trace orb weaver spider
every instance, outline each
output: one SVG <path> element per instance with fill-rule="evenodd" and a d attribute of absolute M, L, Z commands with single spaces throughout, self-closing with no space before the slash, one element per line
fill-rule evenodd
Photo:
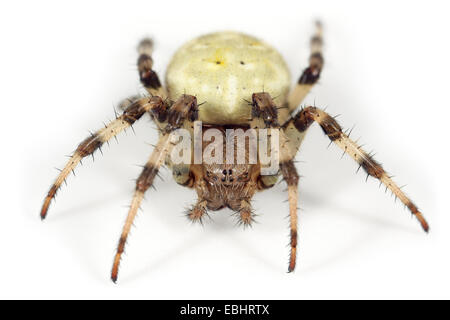
<path fill-rule="evenodd" d="M 227 207 L 236 212 L 242 224 L 247 227 L 254 221 L 254 215 L 250 202 L 255 193 L 274 187 L 279 175 L 287 182 L 290 224 L 290 247 L 289 273 L 295 269 L 297 245 L 297 210 L 299 177 L 293 160 L 310 125 L 316 121 L 327 137 L 358 163 L 367 174 L 377 179 L 401 201 L 419 221 L 423 229 L 428 232 L 428 224 L 416 206 L 393 181 L 380 164 L 376 161 L 345 133 L 335 119 L 322 110 L 314 106 L 298 109 L 299 105 L 319 79 L 324 62 L 322 51 L 322 25 L 318 22 L 310 43 L 309 65 L 302 73 L 295 87 L 290 91 L 290 75 L 284 60 L 274 48 L 256 38 L 236 32 L 221 32 L 202 36 L 187 43 L 176 52 L 169 65 L 166 75 L 166 87 L 162 86 L 157 74 L 153 69 L 152 51 L 154 42 L 145 38 L 138 46 L 139 57 L 137 63 L 141 83 L 150 95 L 143 97 L 130 97 L 121 104 L 123 113 L 110 123 L 81 142 L 49 190 L 40 213 L 42 220 L 46 217 L 51 202 L 67 177 L 84 158 L 91 155 L 105 143 L 132 125 L 147 112 L 157 125 L 160 135 L 154 150 L 137 180 L 135 191 L 114 259 L 111 280 L 117 281 L 119 266 L 131 226 L 147 190 L 152 186 L 161 166 L 165 163 L 172 169 L 174 181 L 183 186 L 195 189 L 198 197 L 196 204 L 187 212 L 189 220 L 201 222 L 209 210 L 215 211 Z M 181 128 L 192 131 L 194 121 L 201 120 L 204 128 L 214 128 L 223 131 L 230 128 L 259 129 L 270 128 L 279 130 L 279 172 L 273 175 L 261 175 L 261 163 L 231 164 L 227 163 L 174 165 L 169 158 L 175 144 L 170 138 L 171 133 Z M 198 99 L 206 102 L 201 106 L 197 103 Z"/>

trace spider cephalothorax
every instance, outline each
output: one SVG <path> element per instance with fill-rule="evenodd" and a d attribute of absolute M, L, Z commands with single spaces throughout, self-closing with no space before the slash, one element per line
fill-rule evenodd
<path fill-rule="evenodd" d="M 174 180 L 181 185 L 196 190 L 197 201 L 186 215 L 193 221 L 201 221 L 208 212 L 227 207 L 236 212 L 242 225 L 250 225 L 255 218 L 250 203 L 255 193 L 272 187 L 280 175 L 288 185 L 291 251 L 288 271 L 294 271 L 296 262 L 297 242 L 297 210 L 299 177 L 293 160 L 311 124 L 316 121 L 327 137 L 358 163 L 367 174 L 377 179 L 398 198 L 420 222 L 424 230 L 428 232 L 428 225 L 421 213 L 379 164 L 347 135 L 333 117 L 317 107 L 297 108 L 319 78 L 324 62 L 322 54 L 322 26 L 317 22 L 315 33 L 310 42 L 311 52 L 308 66 L 303 72 L 294 88 L 290 90 L 290 74 L 282 57 L 274 48 L 255 38 L 236 32 L 221 32 L 200 37 L 189 42 L 178 50 L 171 61 L 166 74 L 166 88 L 162 86 L 157 74 L 153 69 L 152 53 L 153 41 L 146 39 L 139 44 L 138 68 L 141 82 L 150 96 L 128 98 L 120 105 L 124 113 L 106 126 L 82 141 L 48 192 L 41 210 L 41 218 L 45 219 L 50 204 L 62 184 L 83 158 L 91 155 L 105 143 L 140 119 L 145 113 L 149 113 L 160 133 L 159 140 L 136 182 L 135 191 L 114 259 L 111 279 L 117 281 L 119 265 L 129 232 L 146 191 L 151 187 L 161 166 L 165 164 L 172 170 Z M 187 162 L 177 162 L 174 152 L 180 144 L 172 137 L 183 130 L 196 141 L 196 130 L 199 125 L 202 130 L 214 129 L 216 133 L 226 133 L 233 128 L 244 134 L 244 153 L 240 155 L 244 161 L 228 161 L 229 153 L 236 160 L 238 153 L 233 135 L 231 140 L 232 152 L 228 152 L 229 135 L 224 143 L 209 154 L 213 156 L 222 155 L 228 160 L 195 162 L 196 156 L 186 156 Z M 251 150 L 251 141 L 262 140 L 261 132 L 270 134 L 271 157 L 276 156 L 277 171 L 266 171 L 266 164 L 259 144 Z M 213 142 L 207 138 L 211 143 L 201 144 L 200 153 L 208 151 Z M 201 134 L 199 140 L 204 140 L 209 134 Z M 257 149 L 257 158 L 252 157 L 252 151 Z M 200 109 L 196 101 L 204 101 Z"/>
<path fill-rule="evenodd" d="M 244 137 L 242 146 L 238 146 L 238 141 L 235 131 L 244 135 L 246 131 L 252 129 L 243 129 L 242 127 L 210 126 L 206 126 L 205 130 L 217 130 L 220 135 L 213 140 L 218 139 L 223 136 L 223 141 L 221 141 L 217 149 L 210 152 L 214 156 L 216 151 L 223 156 L 219 159 L 210 160 L 205 154 L 201 164 L 190 166 L 193 176 L 193 185 L 197 193 L 198 199 L 197 203 L 189 212 L 188 217 L 195 221 L 201 221 L 206 213 L 206 209 L 213 210 L 219 210 L 226 207 L 238 213 L 239 221 L 245 225 L 249 225 L 253 220 L 253 215 L 250 204 L 251 199 L 257 190 L 257 186 L 260 175 L 260 166 L 256 163 L 252 163 L 250 157 L 250 141 Z M 227 142 L 233 144 L 232 159 L 227 161 Z M 212 143 L 204 143 L 201 150 L 205 152 Z M 228 128 L 234 135 L 229 135 L 227 141 L 225 134 Z M 238 161 L 238 152 L 243 150 L 241 161 Z M 243 149 L 239 151 L 239 147 Z"/>

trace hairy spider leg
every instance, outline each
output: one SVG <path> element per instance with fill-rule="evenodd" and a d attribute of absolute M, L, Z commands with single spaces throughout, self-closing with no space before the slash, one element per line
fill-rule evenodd
<path fill-rule="evenodd" d="M 292 131 L 286 132 L 285 128 L 280 126 L 278 122 L 278 109 L 269 93 L 255 93 L 252 97 L 252 112 L 253 118 L 252 123 L 253 127 L 263 128 L 268 127 L 275 129 L 280 129 L 279 133 L 280 141 L 280 165 L 281 173 L 288 186 L 289 217 L 290 219 L 290 252 L 289 267 L 288 271 L 291 272 L 295 269 L 298 237 L 297 227 L 298 229 L 298 188 L 299 176 L 295 167 L 293 160 L 302 140 L 303 135 L 299 135 L 295 129 L 296 136 L 292 137 Z M 266 189 L 277 181 L 271 177 L 261 176 L 260 179 L 262 187 L 260 190 Z"/>
<path fill-rule="evenodd" d="M 128 235 L 134 220 L 139 209 L 145 193 L 152 185 L 157 174 L 166 157 L 170 152 L 174 144 L 170 138 L 170 134 L 166 133 L 159 140 L 148 161 L 144 167 L 136 183 L 136 188 L 122 232 L 114 259 L 113 266 L 111 274 L 111 278 L 114 283 L 117 281 L 121 257 L 124 251 Z"/>
<path fill-rule="evenodd" d="M 315 24 L 315 31 L 310 40 L 310 48 L 309 65 L 302 73 L 295 87 L 291 91 L 288 97 L 288 111 L 291 112 L 295 110 L 318 81 L 324 64 L 324 60 L 322 52 L 323 44 L 323 28 L 321 22 L 317 21 Z"/>
<path fill-rule="evenodd" d="M 374 160 L 372 156 L 363 150 L 357 143 L 350 139 L 348 135 L 342 131 L 341 127 L 334 118 L 319 108 L 310 106 L 302 110 L 290 120 L 299 132 L 306 132 L 313 122 L 317 122 L 330 140 L 342 149 L 345 153 L 349 155 L 364 169 L 368 176 L 371 176 L 377 179 L 399 199 L 419 221 L 424 231 L 428 233 L 429 225 L 417 207 L 406 195 L 396 183 L 392 179 L 378 162 Z"/>
<path fill-rule="evenodd" d="M 147 97 L 136 101 L 128 106 L 123 113 L 114 120 L 81 142 L 67 163 L 58 176 L 48 192 L 40 213 L 41 219 L 45 219 L 51 202 L 54 198 L 57 192 L 70 173 L 73 172 L 82 159 L 93 154 L 96 150 L 100 150 L 103 144 L 107 142 L 124 130 L 131 126 L 147 112 L 164 112 L 166 106 L 160 97 Z"/>
<path fill-rule="evenodd" d="M 168 97 L 166 89 L 162 85 L 160 80 L 156 72 L 152 69 L 153 65 L 152 52 L 153 54 L 153 42 L 150 38 L 145 38 L 140 42 L 138 46 L 138 50 L 139 56 L 137 62 L 138 69 L 141 83 L 149 93 L 153 96 L 158 96 L 165 100 Z"/>
<path fill-rule="evenodd" d="M 111 279 L 113 282 L 117 281 L 121 257 L 124 251 L 129 232 L 139 209 L 145 193 L 153 184 L 155 178 L 164 162 L 176 143 L 173 141 L 171 133 L 175 130 L 184 126 L 191 126 L 191 122 L 197 119 L 198 115 L 198 106 L 195 96 L 183 95 L 169 108 L 167 116 L 167 122 L 165 128 L 161 130 L 162 134 L 150 157 L 137 180 L 135 191 L 122 232 L 114 259 L 111 275 Z"/>

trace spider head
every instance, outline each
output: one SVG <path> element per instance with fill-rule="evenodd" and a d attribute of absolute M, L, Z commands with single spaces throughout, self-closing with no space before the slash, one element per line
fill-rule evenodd
<path fill-rule="evenodd" d="M 218 186 L 233 189 L 237 187 L 242 187 L 250 181 L 250 177 L 251 165 L 245 164 L 204 164 L 204 176 L 207 183 L 212 186 Z"/>
<path fill-rule="evenodd" d="M 206 200 L 208 209 L 214 210 L 218 210 L 225 207 L 228 207 L 235 211 L 241 210 L 241 201 L 245 200 L 249 201 L 256 190 L 256 184 L 252 181 L 256 179 L 254 172 L 255 165 L 245 164 L 211 164 L 213 165 L 203 164 L 203 170 L 204 184 L 198 184 L 197 192 L 200 199 Z"/>

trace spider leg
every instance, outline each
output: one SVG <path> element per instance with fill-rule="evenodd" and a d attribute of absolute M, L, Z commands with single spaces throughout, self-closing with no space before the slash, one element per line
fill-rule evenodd
<path fill-rule="evenodd" d="M 279 128 L 278 117 L 278 109 L 273 100 L 270 94 L 265 92 L 261 92 L 259 93 L 252 93 L 252 119 L 250 123 L 250 126 L 255 129 L 262 128 Z"/>
<path fill-rule="evenodd" d="M 420 223 L 424 231 L 428 232 L 429 228 L 428 224 L 422 214 L 417 207 L 405 194 L 391 178 L 377 161 L 374 160 L 372 156 L 365 152 L 357 143 L 352 140 L 343 132 L 341 127 L 335 119 L 320 109 L 315 107 L 307 107 L 299 112 L 294 118 L 290 120 L 291 124 L 295 126 L 299 133 L 303 136 L 309 127 L 314 121 L 318 123 L 324 132 L 332 142 L 339 146 L 343 151 L 349 155 L 366 171 L 367 175 L 377 179 L 398 198 L 410 211 L 417 219 Z"/>
<path fill-rule="evenodd" d="M 166 159 L 170 154 L 175 144 L 176 136 L 171 134 L 175 130 L 184 126 L 191 126 L 191 121 L 197 120 L 198 114 L 197 100 L 194 96 L 184 95 L 169 108 L 167 116 L 167 122 L 165 128 L 161 130 L 162 134 L 156 146 L 142 172 L 137 180 L 135 191 L 123 230 L 119 242 L 116 254 L 114 258 L 113 266 L 111 274 L 111 278 L 113 282 L 117 282 L 119 267 L 122 255 L 124 251 L 127 238 L 135 217 L 143 199 L 145 193 L 153 184 L 154 179 Z"/>
<path fill-rule="evenodd" d="M 136 188 L 126 220 L 122 231 L 114 261 L 111 276 L 113 282 L 117 282 L 118 273 L 121 257 L 124 251 L 128 235 L 138 210 L 144 197 L 144 195 L 148 188 L 152 186 L 154 179 L 157 174 L 167 155 L 169 155 L 174 143 L 170 140 L 170 134 L 164 134 L 160 139 L 143 170 L 136 182 Z"/>
<path fill-rule="evenodd" d="M 240 202 L 239 213 L 239 225 L 243 225 L 244 227 L 245 228 L 252 225 L 253 222 L 255 222 L 255 215 L 251 206 L 250 202 L 247 200 L 243 200 Z"/>
<path fill-rule="evenodd" d="M 141 99 L 143 97 L 138 95 L 132 95 L 134 96 L 130 96 L 124 99 L 119 103 L 118 108 L 121 112 L 122 111 L 126 110 L 127 107 L 137 100 Z"/>
<path fill-rule="evenodd" d="M 296 86 L 292 90 L 288 97 L 288 110 L 291 112 L 296 109 L 306 96 L 314 85 L 319 79 L 321 71 L 323 67 L 324 61 L 322 53 L 323 40 L 322 35 L 322 26 L 321 22 L 317 21 L 315 26 L 316 30 L 310 40 L 310 50 L 309 65 L 303 72 L 298 81 Z"/>
<path fill-rule="evenodd" d="M 281 172 L 285 181 L 287 182 L 288 188 L 289 213 L 290 219 L 290 243 L 291 251 L 290 256 L 289 267 L 288 271 L 290 272 L 294 271 L 296 263 L 297 239 L 297 230 L 298 218 L 297 214 L 298 194 L 298 188 L 299 176 L 296 169 L 293 161 L 289 160 L 281 163 L 280 166 Z"/>
<path fill-rule="evenodd" d="M 187 215 L 188 219 L 194 223 L 194 222 L 198 222 L 203 225 L 203 218 L 208 215 L 207 214 L 207 201 L 202 199 L 199 199 L 197 203 L 188 211 Z"/>
<path fill-rule="evenodd" d="M 153 42 L 150 38 L 145 38 L 139 43 L 138 48 L 139 57 L 137 63 L 140 79 L 141 83 L 149 93 L 153 96 L 158 96 L 165 100 L 168 97 L 166 89 L 162 85 L 156 72 L 152 69 L 153 65 L 152 53 L 153 51 Z"/>
<path fill-rule="evenodd" d="M 293 160 L 299 146 L 298 132 L 294 127 L 295 133 L 295 137 L 292 131 L 280 126 L 278 122 L 278 108 L 275 106 L 271 97 L 268 93 L 255 93 L 252 97 L 253 101 L 252 106 L 252 128 L 256 127 L 263 128 L 264 126 L 279 130 L 280 159 L 280 165 L 281 173 L 288 186 L 289 215 L 290 219 L 290 246 L 291 248 L 289 266 L 288 272 L 292 272 L 295 268 L 296 263 L 297 241 L 297 231 L 298 217 L 297 213 L 298 193 L 298 186 L 299 176 L 297 172 Z M 277 176 L 266 176 L 260 175 L 258 183 L 259 190 L 263 190 L 273 186 L 277 180 Z"/>
<path fill-rule="evenodd" d="M 91 155 L 103 145 L 122 131 L 131 126 L 147 112 L 159 114 L 166 112 L 166 107 L 163 101 L 160 97 L 147 97 L 136 101 L 129 105 L 122 114 L 103 128 L 94 133 L 79 144 L 76 150 L 60 173 L 48 192 L 40 213 L 41 219 L 45 219 L 51 202 L 59 189 L 68 176 L 84 158 Z"/>

